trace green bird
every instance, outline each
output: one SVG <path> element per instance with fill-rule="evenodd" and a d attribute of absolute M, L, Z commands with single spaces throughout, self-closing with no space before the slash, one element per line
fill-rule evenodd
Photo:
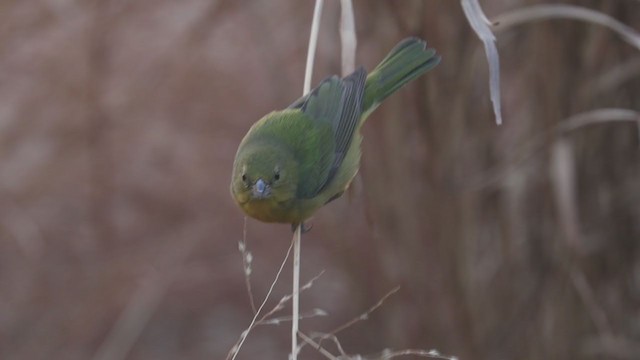
<path fill-rule="evenodd" d="M 417 38 L 408 38 L 397 44 L 375 69 L 368 74 L 362 67 L 342 79 L 335 75 L 323 80 L 318 86 L 284 110 L 269 113 L 253 125 L 240 143 L 234 162 L 231 184 L 231 193 L 240 208 L 249 216 L 264 222 L 290 223 L 294 228 L 312 216 L 319 208 L 342 195 L 348 187 L 359 169 L 361 153 L 360 147 L 362 139 L 360 128 L 370 113 L 377 108 L 383 100 L 405 85 L 436 66 L 440 61 L 440 56 L 422 40 Z"/>

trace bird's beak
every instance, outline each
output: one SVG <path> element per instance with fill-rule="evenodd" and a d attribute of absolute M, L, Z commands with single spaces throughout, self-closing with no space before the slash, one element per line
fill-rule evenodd
<path fill-rule="evenodd" d="M 259 199 L 263 199 L 269 196 L 271 191 L 270 188 L 264 180 L 260 179 L 258 179 L 255 183 L 252 188 L 252 193 L 254 198 Z"/>

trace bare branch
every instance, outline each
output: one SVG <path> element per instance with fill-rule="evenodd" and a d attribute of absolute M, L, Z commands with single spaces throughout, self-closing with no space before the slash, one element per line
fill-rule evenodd
<path fill-rule="evenodd" d="M 274 314 L 280 310 L 284 309 L 285 304 L 293 298 L 293 294 L 290 294 L 283 296 L 275 307 L 267 313 L 259 320 L 255 323 L 257 324 L 264 321 L 268 321 L 267 319 Z M 310 280 L 304 285 L 300 289 L 299 294 L 306 290 L 310 288 L 316 280 L 324 274 L 324 270 Z"/>
<path fill-rule="evenodd" d="M 406 356 L 417 356 L 421 357 L 434 359 L 453 360 L 457 360 L 457 357 L 453 356 L 448 356 L 440 354 L 439 351 L 433 349 L 428 351 L 424 350 L 416 349 L 405 349 L 407 350 L 393 351 L 388 351 L 383 354 L 377 359 L 384 360 Z"/>
<path fill-rule="evenodd" d="M 323 348 L 320 344 L 316 342 L 311 338 L 301 332 L 298 333 L 298 334 L 304 342 L 312 346 L 328 359 L 333 360 L 339 360 L 337 357 L 333 356 L 330 352 Z"/>
<path fill-rule="evenodd" d="M 283 322 L 293 321 L 291 316 L 282 316 L 284 317 L 279 317 L 268 319 L 261 321 L 257 322 L 256 325 L 279 325 Z M 321 309 L 317 308 L 313 310 L 306 313 L 299 314 L 299 320 L 304 319 L 319 317 L 326 316 L 329 314 Z"/>
<path fill-rule="evenodd" d="M 293 241 L 288 249 L 284 259 L 282 262 L 274 280 L 273 281 L 262 303 L 255 314 L 250 324 L 246 330 L 242 333 L 239 339 L 235 345 L 231 349 L 227 355 L 226 359 L 235 359 L 238 353 L 250 331 L 254 328 L 257 320 L 262 310 L 269 298 L 278 280 L 291 252 L 293 245 Z"/>
<path fill-rule="evenodd" d="M 247 218 L 248 217 L 244 216 L 243 233 L 243 238 L 239 241 L 238 246 L 240 252 L 241 252 L 246 285 L 251 307 L 254 315 L 257 313 L 254 297 L 251 285 L 250 277 L 252 270 L 252 261 L 253 257 L 250 251 L 247 250 Z"/>
<path fill-rule="evenodd" d="M 360 315 L 354 318 L 350 321 L 344 324 L 329 332 L 330 335 L 334 335 L 350 327 L 356 323 L 362 321 L 367 320 L 370 314 L 373 312 L 383 304 L 387 298 L 399 291 L 400 285 L 396 287 L 384 295 L 377 303 L 372 306 L 366 311 Z"/>

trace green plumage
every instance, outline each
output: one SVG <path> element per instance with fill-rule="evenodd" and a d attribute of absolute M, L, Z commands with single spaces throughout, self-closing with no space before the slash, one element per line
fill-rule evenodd
<path fill-rule="evenodd" d="M 368 76 L 362 67 L 343 79 L 336 76 L 327 78 L 308 94 L 297 100 L 285 110 L 270 113 L 253 125 L 239 146 L 234 165 L 231 186 L 232 195 L 241 208 L 250 216 L 266 222 L 301 223 L 326 203 L 340 196 L 347 188 L 359 168 L 361 135 L 359 129 L 369 114 L 387 97 L 403 86 L 437 65 L 441 59 L 432 48 L 426 48 L 426 42 L 416 38 L 409 38 L 398 44 Z"/>

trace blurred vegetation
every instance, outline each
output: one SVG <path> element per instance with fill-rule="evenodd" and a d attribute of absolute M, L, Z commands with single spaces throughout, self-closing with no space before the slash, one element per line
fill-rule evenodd
<path fill-rule="evenodd" d="M 504 126 L 495 126 L 487 85 L 487 67 L 482 45 L 467 23 L 457 0 L 354 1 L 358 38 L 358 61 L 371 69 L 398 40 L 410 35 L 422 36 L 444 56 L 436 70 L 389 99 L 366 124 L 362 170 L 349 194 L 319 212 L 303 242 L 303 282 L 323 269 L 328 270 L 302 298 L 302 309 L 324 308 L 330 316 L 301 322 L 303 331 L 327 331 L 351 319 L 399 284 L 402 288 L 366 321 L 340 333 L 341 343 L 349 353 L 376 353 L 384 347 L 436 349 L 463 359 L 640 359 L 640 141 L 637 123 L 603 122 L 558 133 L 559 126 L 573 115 L 602 108 L 640 109 L 640 53 L 607 28 L 570 20 L 539 21 L 506 29 L 497 35 L 502 64 Z M 225 355 L 252 317 L 238 247 L 244 219 L 229 197 L 228 185 L 235 148 L 250 125 L 268 111 L 287 106 L 301 91 L 312 1 L 30 1 L 4 0 L 0 5 L 0 359 L 219 359 Z M 255 296 L 262 299 L 290 242 L 290 227 L 248 221 L 248 245 L 254 255 L 252 282 Z M 315 80 L 340 71 L 338 22 L 339 1 L 325 3 Z M 261 327 L 251 334 L 239 358 L 284 359 L 289 350 L 288 327 Z M 630 26 L 640 25 L 640 2 L 636 1 L 564 1 L 603 12 Z M 483 0 L 488 16 L 547 1 L 519 0 Z M 289 290 L 287 274 L 276 288 L 275 302 Z M 300 357 L 321 360 L 321 355 L 307 348 Z"/>

